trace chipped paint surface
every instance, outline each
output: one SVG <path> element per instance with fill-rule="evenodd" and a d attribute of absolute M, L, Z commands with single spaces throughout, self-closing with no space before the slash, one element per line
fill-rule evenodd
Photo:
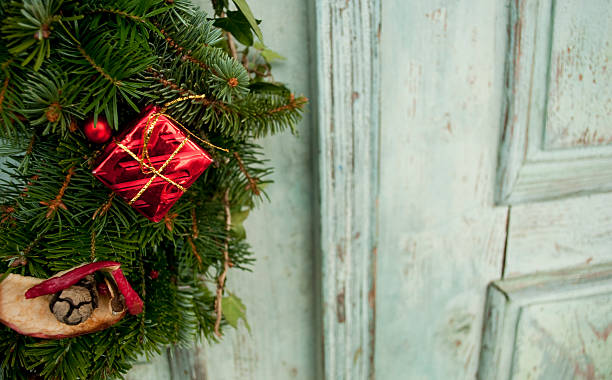
<path fill-rule="evenodd" d="M 518 379 L 604 379 L 612 377 L 612 364 L 609 345 L 594 324 L 599 325 L 604 332 L 609 328 L 608 319 L 612 312 L 612 293 L 574 300 L 566 300 L 524 307 L 519 321 L 516 345 L 516 356 L 513 365 L 513 378 Z"/>
<path fill-rule="evenodd" d="M 317 100 L 318 154 L 320 209 L 320 233 L 322 322 L 323 336 L 322 342 L 323 378 L 328 380 L 374 379 L 375 312 L 377 303 L 376 284 L 376 257 L 378 201 L 379 133 L 379 95 L 378 82 L 380 66 L 378 60 L 380 0 L 347 1 L 317 0 L 316 5 L 316 62 L 318 95 Z"/>
<path fill-rule="evenodd" d="M 507 255 L 505 276 L 525 275 L 534 271 L 546 271 L 587 264 L 592 265 L 612 262 L 612 194 L 607 193 L 568 199 L 517 205 L 512 207 L 509 221 Z"/>
<path fill-rule="evenodd" d="M 609 122 L 612 117 L 612 70 L 609 70 L 612 58 L 612 3 L 608 0 L 557 0 L 554 5 L 551 27 L 551 45 L 550 61 L 545 145 L 546 149 L 556 149 L 581 146 L 605 145 L 612 143 L 612 129 Z"/>
<path fill-rule="evenodd" d="M 509 37 L 503 101 L 504 105 L 502 137 L 499 162 L 497 203 L 512 204 L 560 198 L 612 190 L 612 147 L 608 144 L 612 138 L 609 120 L 612 116 L 611 79 L 607 63 L 612 53 L 610 47 L 610 26 L 612 9 L 610 0 L 596 0 L 585 2 L 578 0 L 513 0 L 509 8 Z"/>
<path fill-rule="evenodd" d="M 501 109 L 507 16 L 507 9 L 503 2 L 485 0 L 467 1 L 444 0 L 424 1 L 383 1 L 381 44 L 382 71 L 380 243 L 378 254 L 375 369 L 377 379 L 473 379 L 477 370 L 486 284 L 500 276 L 505 238 L 506 207 L 495 207 L 493 201 Z"/>
<path fill-rule="evenodd" d="M 586 379 L 591 380 L 612 378 L 612 346 L 608 340 L 612 326 L 612 264 L 603 264 L 598 266 L 585 266 L 554 272 L 546 272 L 499 281 L 489 288 L 487 307 L 488 313 L 479 373 L 481 379 Z"/>

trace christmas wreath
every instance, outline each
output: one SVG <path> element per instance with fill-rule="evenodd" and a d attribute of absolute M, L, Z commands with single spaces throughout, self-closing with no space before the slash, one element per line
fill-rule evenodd
<path fill-rule="evenodd" d="M 258 24 L 245 0 L 212 0 L 214 14 L 208 15 L 187 0 L 15 0 L 0 2 L 0 194 L 0 356 L 1 377 L 8 379 L 102 379 L 122 377 L 138 357 L 154 355 L 169 345 L 190 344 L 196 339 L 217 340 L 225 328 L 244 316 L 244 307 L 238 297 L 224 291 L 229 268 L 247 269 L 253 259 L 241 223 L 263 195 L 271 172 L 255 139 L 296 126 L 307 99 L 296 96 L 270 76 L 270 62 L 279 55 L 265 47 Z"/>

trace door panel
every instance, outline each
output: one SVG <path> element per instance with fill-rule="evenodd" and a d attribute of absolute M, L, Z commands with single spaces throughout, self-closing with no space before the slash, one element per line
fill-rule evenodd
<path fill-rule="evenodd" d="M 507 65 L 503 133 L 498 180 L 500 186 L 497 199 L 500 203 L 509 204 L 538 200 L 543 200 L 612 189 L 612 146 L 607 145 L 611 134 L 610 119 L 612 112 L 612 83 L 607 61 L 612 57 L 610 25 L 612 9 L 610 0 L 585 1 L 577 0 L 517 0 L 510 3 L 510 40 Z"/>
<path fill-rule="evenodd" d="M 612 22 L 612 8 L 609 0 L 557 0 L 552 2 L 551 39 L 548 80 L 547 107 L 545 125 L 544 149 L 549 150 L 604 145 L 612 143 L 612 131 L 609 118 L 612 113 L 612 70 L 608 70 L 609 65 L 608 61 L 612 56 Z"/>
<path fill-rule="evenodd" d="M 612 193 L 603 194 L 537 203 L 528 203 L 512 206 L 509 219 L 505 267 L 505 277 L 528 274 L 537 271 L 547 271 L 581 265 L 612 262 Z"/>
<path fill-rule="evenodd" d="M 375 362 L 377 380 L 410 379 L 473 379 L 477 371 L 486 285 L 501 276 L 508 207 L 494 206 L 495 179 L 503 83 L 507 11 L 504 2 L 485 0 L 455 1 L 422 1 L 388 0 L 382 1 L 381 74 L 380 240 L 378 259 Z"/>
<path fill-rule="evenodd" d="M 607 340 L 612 331 L 612 264 L 586 267 L 546 274 L 532 275 L 494 282 L 489 288 L 486 331 L 483 341 L 479 374 L 480 379 L 597 379 L 606 379 L 612 377 L 612 362 L 610 358 L 610 346 Z"/>
<path fill-rule="evenodd" d="M 611 0 L 584 1 L 574 0 L 518 0 L 510 3 L 510 36 L 506 77 L 506 93 L 499 167 L 497 202 L 510 205 L 503 280 L 495 282 L 489 287 L 479 374 L 481 379 L 539 379 L 610 378 L 612 374 L 612 346 L 606 343 L 612 324 L 612 273 L 610 245 L 612 240 L 610 193 L 592 194 L 609 191 L 612 185 L 612 153 L 610 120 L 612 115 L 612 85 L 606 63 L 612 55 L 610 47 Z"/>

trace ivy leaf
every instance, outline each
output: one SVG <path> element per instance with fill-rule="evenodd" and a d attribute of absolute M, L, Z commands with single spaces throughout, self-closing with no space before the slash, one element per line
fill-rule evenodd
<path fill-rule="evenodd" d="M 255 48 L 260 51 L 261 56 L 262 56 L 267 63 L 272 63 L 273 61 L 280 60 L 286 60 L 286 57 L 283 56 L 277 52 L 270 49 L 266 47 L 263 43 L 257 42 L 255 42 L 254 47 Z"/>
<path fill-rule="evenodd" d="M 278 53 L 270 49 L 266 49 L 261 52 L 261 56 L 269 63 L 270 63 L 276 60 L 286 60 L 286 58 Z"/>
<path fill-rule="evenodd" d="M 230 294 L 227 296 L 222 298 L 222 313 L 226 320 L 232 327 L 237 328 L 239 319 L 240 320 L 241 318 L 250 334 L 251 329 L 246 318 L 246 306 L 242 303 L 241 299 L 233 294 L 228 292 Z"/>
<path fill-rule="evenodd" d="M 234 3 L 240 11 L 248 21 L 251 27 L 260 41 L 263 42 L 263 36 L 256 20 L 249 6 L 245 0 L 233 0 Z"/>
<path fill-rule="evenodd" d="M 227 11 L 227 17 L 223 18 L 219 18 L 215 20 L 213 25 L 222 29 L 230 33 L 241 43 L 246 46 L 251 46 L 253 43 L 253 37 L 250 24 L 241 12 L 237 11 Z"/>
<path fill-rule="evenodd" d="M 248 210 L 243 211 L 233 212 L 231 213 L 232 225 L 232 230 L 238 239 L 246 239 L 246 231 L 244 227 L 243 223 L 249 215 L 250 210 L 246 209 Z"/>

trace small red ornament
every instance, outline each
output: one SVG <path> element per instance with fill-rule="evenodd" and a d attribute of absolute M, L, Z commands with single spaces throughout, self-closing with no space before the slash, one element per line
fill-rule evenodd
<path fill-rule="evenodd" d="M 96 144 L 100 144 L 104 143 L 110 139 L 112 135 L 112 131 L 107 121 L 103 116 L 99 115 L 96 124 L 94 124 L 94 118 L 92 117 L 87 120 L 83 126 L 83 130 L 85 134 L 89 141 Z"/>
<path fill-rule="evenodd" d="M 191 140 L 174 122 L 171 118 L 167 117 L 156 107 L 148 107 L 131 127 L 126 128 L 124 132 L 105 148 L 92 174 L 140 213 L 153 222 L 160 222 L 172 206 L 197 179 L 212 162 L 209 154 Z"/>
<path fill-rule="evenodd" d="M 155 270 L 151 270 L 149 274 L 149 277 L 154 280 L 158 278 L 159 276 L 159 271 Z"/>

